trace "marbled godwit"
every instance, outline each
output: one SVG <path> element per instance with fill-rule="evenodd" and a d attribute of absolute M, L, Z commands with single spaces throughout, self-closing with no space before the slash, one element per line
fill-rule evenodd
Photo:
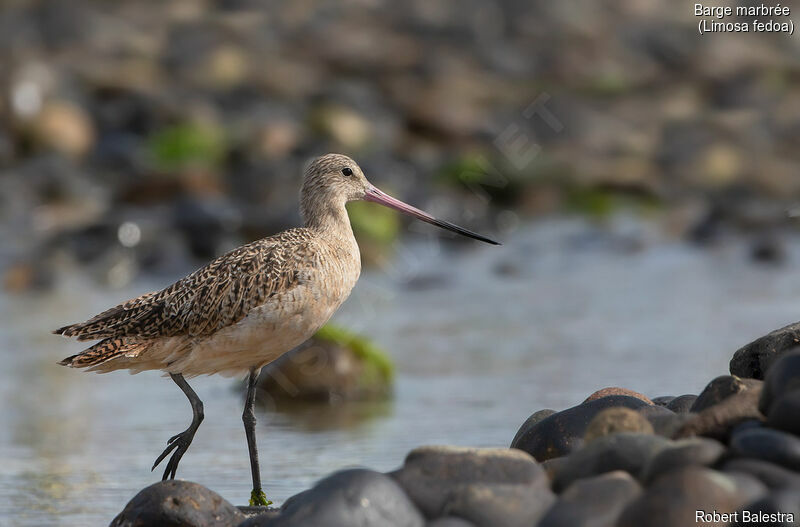
<path fill-rule="evenodd" d="M 311 161 L 304 174 L 300 203 L 304 226 L 247 244 L 224 255 L 161 291 L 145 294 L 103 312 L 85 322 L 66 326 L 53 333 L 99 342 L 80 353 L 62 360 L 62 365 L 102 372 L 127 369 L 134 373 L 146 370 L 164 370 L 187 396 L 194 412 L 190 427 L 169 439 L 167 448 L 156 458 L 153 469 L 172 451 L 162 479 L 174 478 L 179 462 L 189 446 L 203 418 L 203 404 L 184 378 L 204 374 L 249 374 L 243 419 L 250 458 L 253 485 L 251 504 L 266 505 L 266 499 L 262 490 L 256 445 L 254 408 L 256 381 L 262 367 L 311 337 L 348 297 L 360 274 L 360 254 L 345 207 L 347 201 L 364 200 L 379 203 L 440 227 L 497 246 L 497 242 L 434 217 L 389 196 L 369 183 L 356 163 L 345 155 L 329 154 Z"/>

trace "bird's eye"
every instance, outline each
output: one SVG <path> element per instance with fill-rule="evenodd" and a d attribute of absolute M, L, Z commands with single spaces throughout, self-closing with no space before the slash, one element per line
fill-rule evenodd
<path fill-rule="evenodd" d="M 342 169 L 342 174 L 347 177 L 351 177 L 353 174 L 353 172 L 351 168 L 347 167 Z"/>

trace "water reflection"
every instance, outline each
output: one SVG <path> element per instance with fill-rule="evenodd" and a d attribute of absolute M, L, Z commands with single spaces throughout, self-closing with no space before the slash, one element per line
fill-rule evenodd
<path fill-rule="evenodd" d="M 275 412 L 282 416 L 286 423 L 300 431 L 307 432 L 323 432 L 335 430 L 352 430 L 362 432 L 367 436 L 370 432 L 370 428 L 378 425 L 375 421 L 392 417 L 394 408 L 394 400 L 374 401 L 344 401 L 330 404 L 295 401 L 285 400 L 274 400 L 270 403 L 259 403 L 258 410 L 264 412 Z"/>

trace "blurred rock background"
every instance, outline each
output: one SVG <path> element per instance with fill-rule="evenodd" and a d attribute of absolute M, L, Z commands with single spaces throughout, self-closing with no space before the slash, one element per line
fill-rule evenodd
<path fill-rule="evenodd" d="M 668 231 L 706 243 L 733 229 L 759 233 L 752 256 L 768 260 L 781 257 L 780 232 L 797 224 L 788 212 L 800 202 L 800 44 L 786 34 L 698 36 L 690 3 L 621 0 L 600 4 L 576 1 L 352 1 L 181 0 L 175 1 L 7 0 L 0 11 L 0 238 L 0 270 L 6 292 L 49 287 L 64 269 L 87 269 L 102 283 L 123 287 L 141 273 L 178 274 L 236 245 L 298 223 L 296 196 L 304 160 L 334 150 L 355 156 L 373 182 L 422 207 L 477 228 L 508 232 L 535 215 L 572 211 L 602 217 L 622 206 L 658 213 Z M 395 215 L 357 206 L 351 212 L 368 261 L 381 263 L 399 229 Z"/>

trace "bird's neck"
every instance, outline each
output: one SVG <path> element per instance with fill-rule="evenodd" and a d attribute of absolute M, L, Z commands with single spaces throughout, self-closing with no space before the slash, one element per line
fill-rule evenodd
<path fill-rule="evenodd" d="M 303 217 L 305 227 L 309 229 L 317 232 L 326 237 L 339 239 L 345 241 L 354 241 L 354 236 L 344 201 L 333 203 L 330 202 L 322 206 L 310 207 L 301 207 L 301 213 Z"/>

